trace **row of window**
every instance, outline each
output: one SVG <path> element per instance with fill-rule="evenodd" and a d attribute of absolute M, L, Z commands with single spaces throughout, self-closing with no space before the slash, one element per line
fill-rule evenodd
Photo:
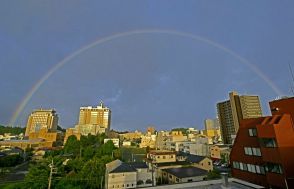
<path fill-rule="evenodd" d="M 130 187 L 134 187 L 134 184 L 125 184 L 127 185 L 123 184 L 121 186 L 123 188 L 127 187 L 126 188 Z M 120 186 L 121 185 L 113 185 L 113 188 L 120 188 Z"/>
<path fill-rule="evenodd" d="M 248 147 L 244 147 L 244 150 L 246 155 L 255 156 L 261 156 L 261 152 L 260 148 Z"/>
<path fill-rule="evenodd" d="M 233 162 L 233 168 L 238 169 L 244 171 L 248 171 L 248 172 L 260 174 L 265 175 L 265 172 L 268 172 L 281 174 L 283 173 L 282 168 L 283 167 L 279 164 L 273 163 L 268 163 L 264 166 L 260 165 L 248 164 L 240 162 Z"/>
<path fill-rule="evenodd" d="M 240 162 L 233 162 L 233 168 L 242 170 L 243 171 L 248 171 L 248 172 L 260 174 L 265 175 L 265 167 L 263 166 L 251 164 L 248 164 Z"/>

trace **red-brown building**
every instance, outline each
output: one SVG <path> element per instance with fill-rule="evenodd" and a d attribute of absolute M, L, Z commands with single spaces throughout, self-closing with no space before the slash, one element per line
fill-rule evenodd
<path fill-rule="evenodd" d="M 232 176 L 250 182 L 267 187 L 278 188 L 294 188 L 294 125 L 293 121 L 294 115 L 294 98 L 288 98 L 270 102 L 271 111 L 273 116 L 262 117 L 260 118 L 246 119 L 241 121 L 239 130 L 234 144 L 230 156 L 232 167 Z"/>

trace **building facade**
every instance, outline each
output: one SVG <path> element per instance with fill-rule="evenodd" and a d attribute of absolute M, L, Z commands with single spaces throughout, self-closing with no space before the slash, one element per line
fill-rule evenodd
<path fill-rule="evenodd" d="M 27 124 L 26 127 L 25 136 L 28 137 L 30 133 L 34 132 L 38 132 L 40 129 L 44 129 L 44 128 L 51 131 L 55 131 L 57 130 L 58 120 L 58 115 L 57 115 L 55 110 L 53 109 L 46 110 L 44 109 L 39 109 L 34 111 L 33 111 L 28 118 Z"/>
<path fill-rule="evenodd" d="M 95 135 L 99 133 L 106 133 L 110 130 L 111 118 L 111 111 L 108 107 L 104 106 L 103 102 L 99 102 L 101 103 L 96 107 L 89 106 L 87 107 L 81 107 L 80 110 L 79 117 L 79 121 L 77 125 L 76 124 L 76 128 L 82 135 L 86 135 L 90 134 Z"/>
<path fill-rule="evenodd" d="M 294 98 L 289 98 L 287 99 L 283 99 L 270 102 L 271 113 L 274 115 L 265 117 L 248 119 L 241 121 L 239 131 L 234 145 L 231 152 L 230 158 L 232 166 L 232 173 L 233 177 L 239 178 L 256 184 L 264 186 L 267 188 L 294 188 L 294 141 L 294 126 L 293 122 L 294 108 Z"/>
<path fill-rule="evenodd" d="M 262 116 L 262 111 L 259 98 L 258 96 L 251 95 L 247 95 L 239 96 L 238 93 L 233 91 L 229 95 L 229 100 L 224 101 L 217 104 L 217 110 L 221 129 L 222 139 L 224 144 L 232 144 L 239 128 L 239 124 L 241 120 L 246 119 L 260 117 Z"/>
<path fill-rule="evenodd" d="M 143 162 L 134 162 L 126 163 L 119 160 L 115 160 L 105 165 L 107 166 L 106 167 L 105 178 L 105 188 L 108 189 L 118 188 L 122 189 L 127 188 L 135 188 L 146 187 L 155 186 L 156 182 L 152 182 L 153 177 L 152 176 L 152 172 L 149 170 L 147 165 Z"/>

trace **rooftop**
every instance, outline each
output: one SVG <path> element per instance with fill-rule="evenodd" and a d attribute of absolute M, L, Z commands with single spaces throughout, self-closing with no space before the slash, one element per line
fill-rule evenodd
<path fill-rule="evenodd" d="M 179 178 L 183 178 L 199 176 L 204 176 L 209 172 L 207 171 L 199 168 L 193 167 L 183 167 L 179 168 L 175 168 L 163 169 L 163 171 L 164 171 L 175 176 Z"/>

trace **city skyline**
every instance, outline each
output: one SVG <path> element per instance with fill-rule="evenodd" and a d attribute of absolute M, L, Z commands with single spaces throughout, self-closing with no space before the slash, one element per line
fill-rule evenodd
<path fill-rule="evenodd" d="M 0 6 L 0 73 L 3 78 L 0 82 L 0 124 L 8 125 L 14 119 L 14 124 L 24 126 L 31 111 L 40 108 L 55 108 L 60 116 L 60 125 L 66 128 L 74 126 L 78 120 L 79 107 L 97 104 L 101 99 L 112 109 L 113 115 L 111 128 L 119 130 L 132 130 L 152 124 L 159 129 L 167 129 L 175 127 L 189 127 L 204 128 L 203 119 L 216 117 L 216 103 L 225 100 L 229 92 L 235 90 L 241 94 L 258 95 L 261 99 L 264 115 L 269 114 L 267 102 L 281 95 L 291 95 L 290 88 L 292 84 L 288 65 L 294 57 L 292 51 L 294 42 L 293 31 L 294 12 L 292 12 L 293 2 L 278 3 L 274 1 L 260 1 L 253 4 L 248 2 L 234 2 L 224 5 L 218 2 L 170 2 L 166 1 L 158 2 L 153 1 L 140 3 L 128 1 L 115 4 L 111 3 L 93 2 L 86 5 L 79 2 L 68 4 L 55 1 L 41 3 L 36 1 L 20 2 L 16 5 L 8 1 Z M 25 98 L 31 96 L 25 104 Z"/>

